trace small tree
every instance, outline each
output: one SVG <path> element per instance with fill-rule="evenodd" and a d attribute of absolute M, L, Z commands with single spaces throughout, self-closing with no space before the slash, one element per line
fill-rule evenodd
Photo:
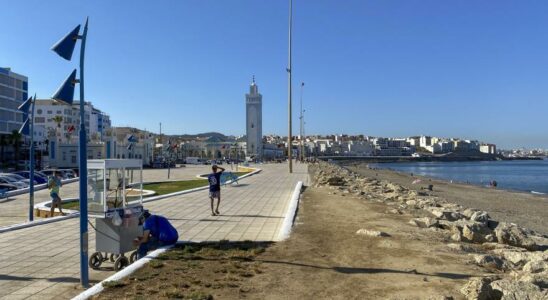
<path fill-rule="evenodd" d="M 14 154 L 15 167 L 17 170 L 18 166 L 18 163 L 17 165 L 19 151 L 20 149 L 22 134 L 20 134 L 18 130 L 13 130 L 11 134 L 10 135 L 10 139 L 12 146 L 13 144 Z"/>
<path fill-rule="evenodd" d="M 57 128 L 58 132 L 57 135 L 59 138 L 60 140 L 61 134 L 61 124 L 63 121 L 63 117 L 59 115 L 57 115 L 51 119 L 57 124 Z"/>

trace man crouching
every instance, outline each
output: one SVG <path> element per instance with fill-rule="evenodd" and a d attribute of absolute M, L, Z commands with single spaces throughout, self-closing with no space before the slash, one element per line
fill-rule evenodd
<path fill-rule="evenodd" d="M 165 217 L 157 215 L 151 215 L 148 210 L 145 210 L 139 221 L 143 224 L 143 237 L 137 237 L 134 241 L 134 245 L 138 246 L 137 254 L 138 253 L 137 259 L 147 256 L 146 255 L 149 251 L 157 249 L 159 247 L 176 244 L 178 237 L 178 232 Z"/>

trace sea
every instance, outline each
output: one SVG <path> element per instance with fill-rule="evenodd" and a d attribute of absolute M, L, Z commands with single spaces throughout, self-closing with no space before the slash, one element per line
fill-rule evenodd
<path fill-rule="evenodd" d="M 529 160 L 495 161 L 459 162 L 408 162 L 371 164 L 369 166 L 384 169 L 388 169 L 446 180 L 472 184 L 486 186 L 494 179 L 497 183 L 497 187 L 503 189 L 522 191 L 537 194 L 548 194 L 548 159 L 542 160 Z"/>

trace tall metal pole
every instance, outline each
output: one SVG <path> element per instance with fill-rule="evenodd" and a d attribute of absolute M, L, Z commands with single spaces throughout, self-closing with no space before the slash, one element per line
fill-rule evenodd
<path fill-rule="evenodd" d="M 292 0 L 289 0 L 289 45 L 288 66 L 287 70 L 288 74 L 288 155 L 289 169 L 289 173 L 292 173 L 292 78 L 291 80 L 292 66 L 291 60 L 292 56 L 291 54 L 292 44 L 292 39 L 291 35 L 292 31 Z"/>
<path fill-rule="evenodd" d="M 304 159 L 304 152 L 303 154 L 304 149 L 303 132 L 304 134 L 303 125 L 303 96 L 304 82 L 301 83 L 300 96 L 300 134 L 299 132 L 300 138 L 300 160 L 303 161 Z"/>
<path fill-rule="evenodd" d="M 80 119 L 79 142 L 79 177 L 80 219 L 80 260 L 81 278 L 80 278 L 82 286 L 88 287 L 89 283 L 88 268 L 88 233 L 87 188 L 87 144 L 85 124 L 85 115 L 84 104 L 85 100 L 84 93 L 84 64 L 85 48 L 88 26 L 88 19 L 86 19 L 83 35 L 78 38 L 81 38 L 80 65 L 80 75 L 79 79 L 80 87 Z"/>
<path fill-rule="evenodd" d="M 30 153 L 29 157 L 30 161 L 30 174 L 29 179 L 30 183 L 29 192 L 29 222 L 33 221 L 34 194 L 34 172 L 35 164 L 34 141 L 34 137 L 33 139 L 34 131 L 34 114 L 35 108 L 36 94 L 32 101 L 31 112 L 30 116 L 31 120 L 30 127 Z"/>

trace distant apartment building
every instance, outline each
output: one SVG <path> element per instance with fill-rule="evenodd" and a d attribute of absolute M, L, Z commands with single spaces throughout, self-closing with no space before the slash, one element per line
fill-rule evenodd
<path fill-rule="evenodd" d="M 492 144 L 483 144 L 479 146 L 480 153 L 481 152 L 483 153 L 495 155 L 496 153 L 496 145 Z"/>
<path fill-rule="evenodd" d="M 50 99 L 40 99 L 36 101 L 35 116 L 35 138 L 38 143 L 47 140 L 70 144 L 78 140 L 78 135 L 80 124 L 80 111 L 79 102 L 76 102 L 71 105 L 64 104 Z M 89 102 L 85 102 L 84 109 L 84 120 L 88 140 L 100 141 L 105 133 L 111 126 L 110 117 L 105 113 L 96 108 Z"/>
<path fill-rule="evenodd" d="M 375 146 L 375 152 L 374 150 L 375 155 L 380 156 L 409 156 L 416 151 L 415 150 L 414 147 L 410 147 L 409 143 L 404 139 L 375 138 L 373 142 Z"/>
<path fill-rule="evenodd" d="M 10 68 L 4 68 L 0 67 L 0 134 L 5 135 L 10 134 L 15 130 L 19 130 L 23 123 L 24 118 L 24 114 L 17 109 L 28 97 L 28 77 L 12 72 Z"/>
<path fill-rule="evenodd" d="M 419 145 L 417 145 L 423 148 L 426 148 L 428 146 L 432 146 L 432 137 L 428 136 L 420 136 L 419 141 Z"/>

